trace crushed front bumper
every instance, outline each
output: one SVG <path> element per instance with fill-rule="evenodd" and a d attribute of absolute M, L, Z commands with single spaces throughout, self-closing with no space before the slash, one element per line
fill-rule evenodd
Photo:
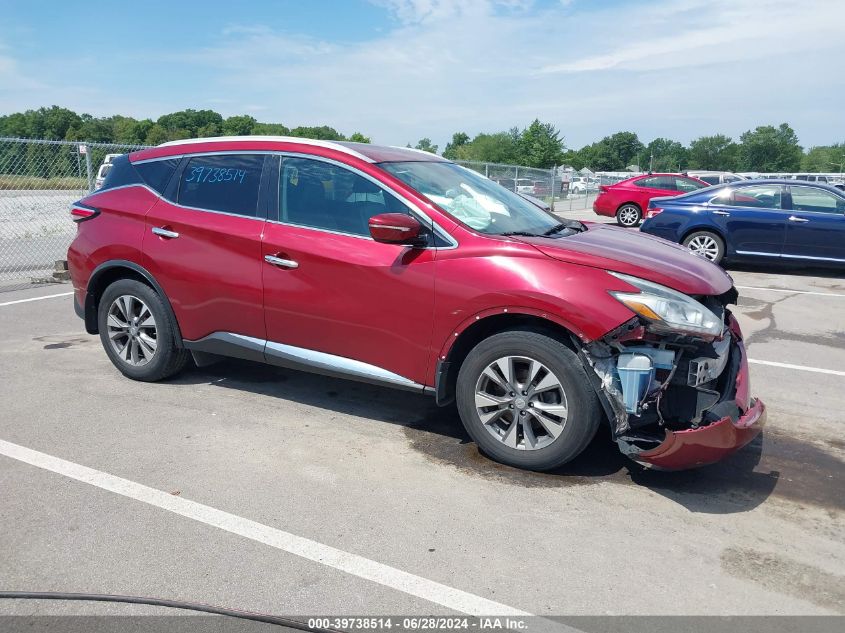
<path fill-rule="evenodd" d="M 637 461 L 660 469 L 675 470 L 695 467 L 717 462 L 738 450 L 753 440 L 760 432 L 766 421 L 766 408 L 762 401 L 750 398 L 749 389 L 749 371 L 746 352 L 739 326 L 734 317 L 730 316 L 729 326 L 740 356 L 740 364 L 735 383 L 735 402 L 740 412 L 737 420 L 728 415 L 706 426 L 681 430 L 667 430 L 665 440 L 656 447 L 631 456 Z"/>

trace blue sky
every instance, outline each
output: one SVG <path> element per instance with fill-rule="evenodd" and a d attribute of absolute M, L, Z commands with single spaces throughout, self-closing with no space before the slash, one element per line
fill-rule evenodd
<path fill-rule="evenodd" d="M 300 125 L 329 124 L 346 133 L 360 130 L 383 144 L 406 144 L 427 135 L 442 147 L 455 130 L 472 134 L 526 125 L 535 117 L 556 124 L 570 146 L 576 148 L 619 130 L 634 130 L 646 142 L 659 135 L 684 141 L 720 131 L 735 137 L 756 125 L 790 122 L 805 146 L 845 141 L 845 36 L 845 2 L 835 0 L 653 0 L 648 2 L 580 0 L 279 0 L 178 2 L 0 2 L 0 114 L 54 104 L 97 115 L 118 113 L 151 118 L 182 108 L 211 108 L 225 115 L 248 113 L 263 121 Z"/>

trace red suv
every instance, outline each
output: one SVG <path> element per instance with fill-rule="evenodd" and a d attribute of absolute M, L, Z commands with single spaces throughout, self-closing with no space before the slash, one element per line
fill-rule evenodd
<path fill-rule="evenodd" d="M 634 227 L 639 224 L 651 198 L 661 196 L 676 196 L 710 186 L 707 182 L 692 177 L 676 174 L 648 174 L 630 178 L 611 185 L 600 185 L 600 192 L 593 205 L 593 209 L 596 214 L 616 218 L 619 225 L 625 227 Z"/>
<path fill-rule="evenodd" d="M 680 247 L 656 238 L 603 225 L 562 220 L 478 174 L 429 153 L 372 145 L 274 137 L 240 137 L 172 142 L 115 159 L 103 187 L 71 207 L 79 231 L 68 252 L 77 310 L 89 333 L 99 333 L 107 355 L 122 373 L 135 380 L 154 381 L 173 376 L 192 360 L 201 365 L 225 355 L 431 394 L 441 406 L 455 401 L 466 430 L 488 456 L 514 466 L 540 470 L 553 468 L 579 455 L 605 419 L 623 453 L 637 460 L 669 469 L 714 462 L 752 440 L 765 421 L 764 405 L 750 396 L 748 369 L 740 328 L 726 306 L 738 298 L 730 279 L 720 268 Z"/>

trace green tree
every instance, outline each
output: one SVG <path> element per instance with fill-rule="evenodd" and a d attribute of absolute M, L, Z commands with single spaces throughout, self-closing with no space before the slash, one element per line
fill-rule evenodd
<path fill-rule="evenodd" d="M 802 158 L 801 165 L 801 171 L 814 172 L 839 172 L 843 171 L 845 159 L 845 142 L 827 146 L 817 146 L 810 148 Z"/>
<path fill-rule="evenodd" d="M 641 168 L 645 169 L 652 163 L 653 170 L 659 172 L 670 172 L 681 171 L 687 168 L 688 160 L 688 151 L 681 143 L 665 138 L 659 137 L 650 142 L 645 148 L 640 161 Z M 653 163 L 650 161 L 653 155 Z"/>
<path fill-rule="evenodd" d="M 157 123 L 148 130 L 145 140 L 145 144 L 152 145 L 158 145 L 169 140 L 167 130 Z"/>
<path fill-rule="evenodd" d="M 794 130 L 785 122 L 776 128 L 772 126 L 759 126 L 753 131 L 749 130 L 741 135 L 738 153 L 738 166 L 741 171 L 768 172 L 785 171 L 796 171 L 800 169 L 803 153 Z"/>
<path fill-rule="evenodd" d="M 549 168 L 562 163 L 563 155 L 563 141 L 558 130 L 551 124 L 545 124 L 536 119 L 520 133 L 517 145 L 518 153 L 521 164 L 531 167 L 544 168 Z"/>
<path fill-rule="evenodd" d="M 371 139 L 360 132 L 355 132 L 347 139 L 352 142 L 365 143 L 371 143 Z"/>
<path fill-rule="evenodd" d="M 709 136 L 704 136 L 692 141 L 689 148 L 689 168 L 708 170 L 731 171 L 737 170 L 737 156 L 739 147 L 730 137 L 720 134 Z"/>
<path fill-rule="evenodd" d="M 257 135 L 278 136 L 287 136 L 291 133 L 290 129 L 282 124 L 276 123 L 259 123 L 254 124 L 252 133 Z"/>
<path fill-rule="evenodd" d="M 303 137 L 324 140 L 346 140 L 343 134 L 331 127 L 323 125 L 314 127 L 302 126 L 294 128 L 290 131 L 290 136 Z"/>
<path fill-rule="evenodd" d="M 442 156 L 450 160 L 454 160 L 458 158 L 458 149 L 466 145 L 470 142 L 470 138 L 465 132 L 457 132 L 453 134 L 451 141 L 446 144 Z"/>
<path fill-rule="evenodd" d="M 224 120 L 222 126 L 222 134 L 229 136 L 244 136 L 252 134 L 257 122 L 254 117 L 247 115 L 230 116 Z"/>
<path fill-rule="evenodd" d="M 432 143 L 430 139 L 426 137 L 419 140 L 415 146 L 415 150 L 416 149 L 436 154 L 438 149 L 438 146 Z"/>

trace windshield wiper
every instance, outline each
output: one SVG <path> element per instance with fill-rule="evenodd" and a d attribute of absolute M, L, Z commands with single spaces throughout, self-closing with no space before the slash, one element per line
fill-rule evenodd
<path fill-rule="evenodd" d="M 554 226 L 542 234 L 545 236 L 550 236 L 555 234 L 564 230 L 570 230 L 574 233 L 586 231 L 586 226 L 582 223 L 576 220 L 565 220 L 565 221 Z"/>
<path fill-rule="evenodd" d="M 500 233 L 499 235 L 504 236 L 518 236 L 535 237 L 539 237 L 542 235 L 523 231 L 511 231 L 509 232 Z"/>

